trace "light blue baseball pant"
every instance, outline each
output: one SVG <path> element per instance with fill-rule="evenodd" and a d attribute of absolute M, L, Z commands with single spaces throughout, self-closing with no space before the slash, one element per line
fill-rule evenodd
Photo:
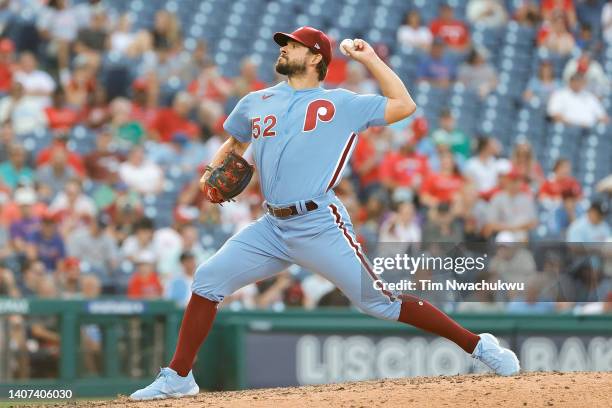
<path fill-rule="evenodd" d="M 275 275 L 294 263 L 323 276 L 334 284 L 363 312 L 382 319 L 397 320 L 400 312 L 401 302 L 393 293 L 373 288 L 373 281 L 380 278 L 373 273 L 369 263 L 356 239 L 349 216 L 343 204 L 332 191 L 321 197 L 313 199 L 319 206 L 316 210 L 283 219 L 267 214 L 240 231 L 226 242 L 216 254 L 197 268 L 192 288 L 195 294 L 217 302 L 222 302 L 224 298 L 246 285 Z"/>

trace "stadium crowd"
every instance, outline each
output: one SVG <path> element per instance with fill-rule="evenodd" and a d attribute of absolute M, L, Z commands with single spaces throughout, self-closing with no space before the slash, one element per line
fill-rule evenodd
<path fill-rule="evenodd" d="M 103 1 L 0 1 L 0 295 L 67 299 L 119 295 L 140 299 L 167 298 L 185 305 L 190 295 L 190 282 L 197 265 L 207 259 L 237 230 L 263 214 L 257 177 L 237 201 L 220 207 L 207 202 L 198 187 L 199 174 L 227 136 L 221 124 L 240 97 L 284 79 L 276 74 L 272 83 L 260 80 L 261 64 L 273 71 L 273 61 L 241 60 L 239 76 L 227 77 L 208 52 L 208 44 L 202 40 L 189 53 L 182 47 L 185 30 L 174 13 L 158 9 L 151 27 L 135 30 L 132 13 L 121 14 Z M 538 290 L 568 266 L 558 252 L 539 259 L 529 245 L 535 241 L 534 230 L 546 215 L 548 241 L 590 243 L 611 242 L 612 232 L 607 222 L 611 177 L 600 181 L 600 194 L 585 196 L 580 182 L 572 174 L 573 161 L 560 157 L 547 175 L 527 139 L 519 139 L 505 152 L 495 134 L 473 134 L 461 129 L 451 109 L 443 109 L 433 122 L 421 112 L 400 126 L 368 129 L 361 134 L 349 169 L 336 191 L 349 210 L 360 243 L 373 256 L 387 243 L 406 243 L 405 251 L 429 250 L 428 243 L 499 243 L 486 278 L 533 282 L 527 299 L 442 298 L 438 301 L 479 300 L 498 310 L 551 311 L 559 307 L 554 301 L 601 300 L 612 295 L 612 254 L 597 256 L 563 282 L 571 295 L 542 297 Z M 524 101 L 537 98 L 547 104 L 548 121 L 586 129 L 610 122 L 602 101 L 610 91 L 610 71 L 606 72 L 597 58 L 612 45 L 612 2 L 559 0 L 515 1 L 513 10 L 498 0 L 468 0 L 464 18 L 455 17 L 453 7 L 442 3 L 436 18 L 426 22 L 414 7 L 397 31 L 396 46 L 420 48 L 423 56 L 416 68 L 417 84 L 427 83 L 434 88 L 449 88 L 459 83 L 482 98 L 495 91 L 500 78 L 486 51 L 471 40 L 473 26 L 502 27 L 510 21 L 537 28 L 536 45 L 568 60 L 561 73 L 553 71 L 551 62 L 544 60 L 523 91 Z M 326 279 L 294 266 L 277 277 L 244 287 L 224 302 L 225 307 L 248 309 L 348 305 L 347 299 Z M 359 93 L 379 92 L 364 67 L 336 54 L 325 81 L 327 87 L 340 86 Z M 130 62 L 129 72 L 107 63 L 117 56 Z M 54 337 L 41 328 L 30 335 L 49 339 Z M 383 59 L 389 56 L 387 47 L 375 45 Z M 25 11 L 34 19 L 22 20 Z M 468 305 L 464 309 L 487 307 Z"/>

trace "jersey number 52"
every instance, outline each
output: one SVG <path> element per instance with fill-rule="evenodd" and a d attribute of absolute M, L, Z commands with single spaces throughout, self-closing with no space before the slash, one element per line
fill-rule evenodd
<path fill-rule="evenodd" d="M 271 137 L 276 136 L 276 131 L 272 129 L 276 126 L 277 120 L 274 115 L 267 115 L 263 120 L 263 124 L 264 128 L 263 133 L 263 137 Z M 261 123 L 261 117 L 256 117 L 251 119 L 251 124 L 252 136 L 255 140 L 262 134 Z"/>

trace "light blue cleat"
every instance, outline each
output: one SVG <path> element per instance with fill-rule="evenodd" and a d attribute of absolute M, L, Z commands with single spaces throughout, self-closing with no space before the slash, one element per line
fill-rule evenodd
<path fill-rule="evenodd" d="M 179 376 L 175 371 L 170 368 L 160 368 L 160 372 L 152 384 L 131 394 L 130 399 L 135 400 L 146 400 L 172 398 L 178 398 L 186 396 L 193 396 L 199 393 L 199 387 L 196 383 L 191 370 L 186 377 Z"/>
<path fill-rule="evenodd" d="M 481 361 L 494 371 L 497 375 L 508 376 L 519 374 L 520 366 L 519 361 L 514 352 L 499 345 L 499 341 L 491 334 L 487 333 L 479 334 L 480 340 L 471 356 Z"/>

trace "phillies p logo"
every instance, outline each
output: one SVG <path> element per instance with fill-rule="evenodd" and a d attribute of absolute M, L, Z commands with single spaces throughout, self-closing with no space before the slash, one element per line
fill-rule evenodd
<path fill-rule="evenodd" d="M 332 102 L 328 100 L 321 99 L 310 102 L 307 108 L 303 130 L 305 132 L 311 131 L 315 129 L 317 125 L 317 120 L 324 122 L 328 122 L 332 120 L 335 114 L 335 107 Z"/>

